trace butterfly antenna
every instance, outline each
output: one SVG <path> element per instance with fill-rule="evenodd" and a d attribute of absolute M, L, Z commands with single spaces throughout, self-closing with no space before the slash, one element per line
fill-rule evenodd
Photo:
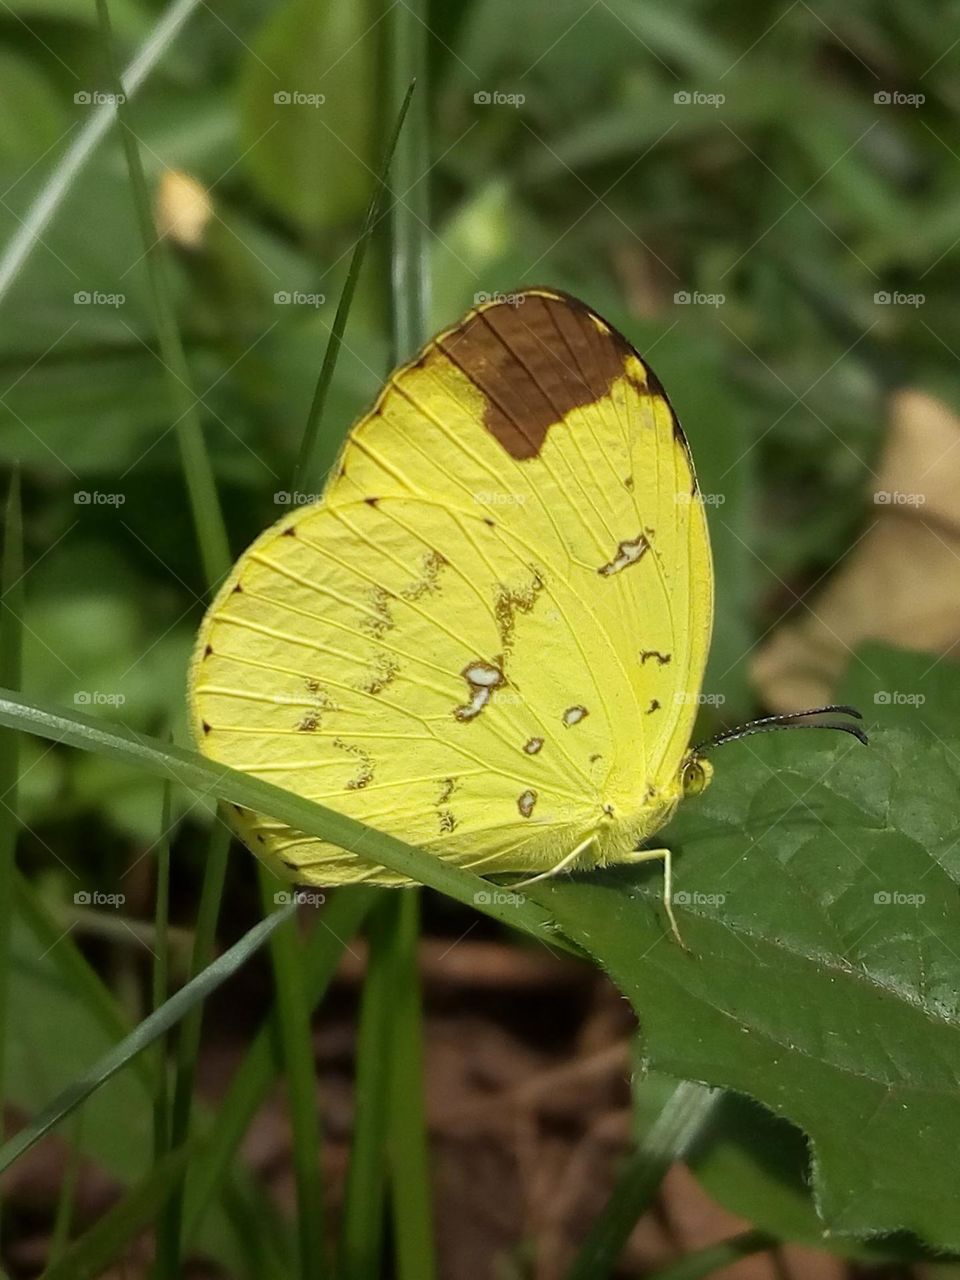
<path fill-rule="evenodd" d="M 758 733 L 794 729 L 830 729 L 849 733 L 865 745 L 869 745 L 867 736 L 861 726 L 840 721 L 828 721 L 820 723 L 806 723 L 807 718 L 827 714 L 844 714 L 859 720 L 863 719 L 862 713 L 853 706 L 841 704 L 831 704 L 802 711 L 763 717 L 719 733 L 694 747 L 694 755 L 703 755 L 719 745 Z"/>

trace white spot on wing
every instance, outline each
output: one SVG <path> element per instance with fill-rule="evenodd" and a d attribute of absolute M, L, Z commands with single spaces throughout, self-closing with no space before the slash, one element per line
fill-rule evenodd
<path fill-rule="evenodd" d="M 581 705 L 576 705 L 569 708 L 564 712 L 562 717 L 563 723 L 566 727 L 570 727 L 582 721 L 588 714 L 588 709 Z"/>
<path fill-rule="evenodd" d="M 542 749 L 544 742 L 543 738 L 534 737 L 529 739 L 524 746 L 524 751 L 529 755 L 537 754 Z"/>
<path fill-rule="evenodd" d="M 467 682 L 471 697 L 469 702 L 454 709 L 454 715 L 458 720 L 469 721 L 478 716 L 490 700 L 493 690 L 503 683 L 504 678 L 501 669 L 478 660 L 470 664 L 460 673 Z"/>
<path fill-rule="evenodd" d="M 650 546 L 648 539 L 641 533 L 633 541 L 623 541 L 618 544 L 616 556 L 597 570 L 601 576 L 610 576 L 638 562 Z"/>
<path fill-rule="evenodd" d="M 525 790 L 518 798 L 518 809 L 523 817 L 528 818 L 531 816 L 537 797 L 536 792 L 532 790 Z"/>

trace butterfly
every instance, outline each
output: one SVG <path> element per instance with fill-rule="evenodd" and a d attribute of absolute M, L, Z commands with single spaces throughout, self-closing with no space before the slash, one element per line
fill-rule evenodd
<path fill-rule="evenodd" d="M 190 673 L 191 724 L 204 754 L 347 814 L 476 873 L 525 872 L 525 883 L 560 871 L 664 860 L 664 906 L 675 937 L 669 849 L 642 847 L 668 821 L 683 798 L 703 792 L 713 775 L 706 751 L 728 738 L 792 723 L 797 717 L 769 717 L 690 748 L 711 634 L 714 582 L 707 523 L 690 449 L 661 383 L 628 341 L 588 305 L 552 288 L 529 288 L 476 307 L 391 376 L 374 406 L 352 429 L 319 502 L 291 508 L 242 555 L 203 620 Z M 231 816 L 240 838 L 284 878 L 313 886 L 408 883 L 386 868 L 265 816 L 236 808 Z"/>

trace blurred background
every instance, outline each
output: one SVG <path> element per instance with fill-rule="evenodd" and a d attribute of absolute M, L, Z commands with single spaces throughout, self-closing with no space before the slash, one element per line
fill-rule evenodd
<path fill-rule="evenodd" d="M 671 0 L 435 1 L 427 22 L 429 166 L 392 196 L 429 212 L 432 328 L 450 323 L 477 300 L 527 284 L 551 284 L 578 294 L 625 332 L 658 372 L 691 439 L 710 513 L 718 587 L 715 642 L 702 703 L 706 728 L 854 692 L 874 714 L 948 715 L 960 629 L 960 467 L 955 289 L 960 241 L 960 5 L 858 0 Z M 0 464 L 22 468 L 27 559 L 25 691 L 185 742 L 184 673 L 205 598 L 124 160 L 115 129 L 91 145 L 111 106 L 94 6 L 80 0 L 6 0 L 0 21 Z M 386 5 L 340 0 L 113 2 L 110 7 L 123 66 L 146 47 L 130 112 L 173 267 L 178 314 L 235 554 L 293 501 L 290 476 L 346 269 L 400 97 L 387 69 Z M 438 1223 L 450 1276 L 526 1276 L 524 1241 L 534 1235 L 557 1267 L 597 1212 L 630 1135 L 629 1011 L 600 977 L 517 942 L 452 904 L 427 900 L 423 968 L 427 1005 L 429 1115 L 436 1156 Z M 107 760 L 23 742 L 20 865 L 134 1015 L 142 1012 L 152 904 L 152 850 L 161 819 L 157 783 Z M 32 1112 L 105 1044 L 30 937 L 20 935 L 13 998 L 21 1032 L 10 1069 L 13 1102 Z M 325 418 L 313 491 L 390 368 L 387 235 L 377 232 L 364 268 Z M 678 1168 L 623 1260 L 625 1276 L 743 1226 L 761 1212 L 728 1170 L 708 1190 Z M 140 1167 L 150 1114 L 121 1079 L 92 1105 L 80 1140 L 89 1160 L 76 1213 L 84 1226 Z M 315 1029 L 332 1185 L 344 1176 L 355 1002 L 365 954 L 354 945 Z M 64 1150 L 50 1143 L 16 1168 L 7 1192 L 6 1255 L 12 1275 L 34 1275 L 45 1254 Z M 214 1101 L 270 998 L 268 969 L 254 965 L 209 1012 L 199 1084 Z M 210 811 L 183 790 L 172 899 L 181 957 L 189 939 Z M 281 1212 L 290 1199 L 288 1135 L 279 1096 L 257 1115 L 245 1158 Z M 251 860 L 240 850 L 231 859 L 219 942 L 230 943 L 259 913 Z M 244 1275 L 235 1231 L 218 1220 L 199 1244 L 189 1275 Z M 845 1274 L 845 1260 L 790 1252 L 752 1262 L 749 1276 Z M 776 1141 L 802 1167 L 803 1140 L 787 1127 Z"/>

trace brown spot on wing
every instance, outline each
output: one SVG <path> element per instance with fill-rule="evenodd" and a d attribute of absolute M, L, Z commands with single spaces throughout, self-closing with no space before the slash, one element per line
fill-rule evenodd
<path fill-rule="evenodd" d="M 530 584 L 520 589 L 509 588 L 503 584 L 498 584 L 497 592 L 494 603 L 494 613 L 501 641 L 505 652 L 511 650 L 517 615 L 531 612 L 544 585 L 543 579 L 535 568 Z"/>
<path fill-rule="evenodd" d="M 532 814 L 537 798 L 537 792 L 528 789 L 522 793 L 518 798 L 518 807 L 519 811 L 524 818 L 529 818 Z"/>
<path fill-rule="evenodd" d="M 445 834 L 453 831 L 458 827 L 458 822 L 451 809 L 447 805 L 455 789 L 456 781 L 453 777 L 442 778 L 437 803 L 437 811 L 440 833 Z"/>
<path fill-rule="evenodd" d="M 623 375 L 625 357 L 633 351 L 625 339 L 603 322 L 584 304 L 571 297 L 535 292 L 522 292 L 520 304 L 500 303 L 484 307 L 467 317 L 461 326 L 437 339 L 436 348 L 478 388 L 485 400 L 484 424 L 510 457 L 521 460 L 539 456 L 549 430 L 572 410 L 594 403 L 608 393 L 615 379 Z"/>
<path fill-rule="evenodd" d="M 644 665 L 650 658 L 655 659 L 660 666 L 666 665 L 670 663 L 672 656 L 670 653 L 665 653 L 655 650 L 641 650 L 640 655 L 641 665 Z"/>
<path fill-rule="evenodd" d="M 403 588 L 401 593 L 405 599 L 413 601 L 420 599 L 424 594 L 432 594 L 439 590 L 439 582 L 441 570 L 449 563 L 439 551 L 432 549 L 425 553 L 422 560 L 420 577 Z"/>
<path fill-rule="evenodd" d="M 361 691 L 376 697 L 396 678 L 400 670 L 399 662 L 391 655 L 384 651 L 377 654 L 373 661 L 372 668 L 365 680 L 355 686 Z"/>
<path fill-rule="evenodd" d="M 355 743 L 350 743 L 338 737 L 333 739 L 333 746 L 355 757 L 359 763 L 358 773 L 345 784 L 345 789 L 350 790 L 364 789 L 372 780 L 374 775 L 373 759 L 370 753 Z"/>
<path fill-rule="evenodd" d="M 385 588 L 378 584 L 371 587 L 367 593 L 369 611 L 363 613 L 360 625 L 362 630 L 376 638 L 381 638 L 385 632 L 393 628 L 395 624 L 390 607 L 392 596 Z"/>

